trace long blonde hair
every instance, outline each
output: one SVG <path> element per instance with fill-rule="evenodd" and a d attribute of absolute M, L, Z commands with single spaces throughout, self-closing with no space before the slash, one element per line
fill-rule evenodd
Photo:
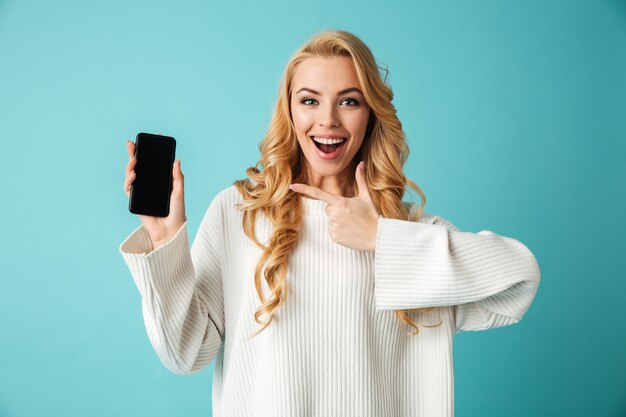
<path fill-rule="evenodd" d="M 422 214 L 426 199 L 421 189 L 403 174 L 403 167 L 409 153 L 403 130 L 392 102 L 393 92 L 386 82 L 387 69 L 383 80 L 378 72 L 379 68 L 371 51 L 360 39 L 350 32 L 338 30 L 319 33 L 294 53 L 284 70 L 273 115 L 268 130 L 259 145 L 261 158 L 255 166 L 246 169 L 247 178 L 238 180 L 233 183 L 245 199 L 237 205 L 244 212 L 242 225 L 245 233 L 263 252 L 255 268 L 254 279 L 256 290 L 262 304 L 255 312 L 255 321 L 263 326 L 255 335 L 261 332 L 271 323 L 273 316 L 286 299 L 288 294 L 286 278 L 288 258 L 296 246 L 299 228 L 303 218 L 300 195 L 290 190 L 289 185 L 295 182 L 307 183 L 306 160 L 299 146 L 291 117 L 290 104 L 291 83 L 299 64 L 307 58 L 318 56 L 339 56 L 352 58 L 365 100 L 371 109 L 370 116 L 362 145 L 353 162 L 355 168 L 358 161 L 363 160 L 366 181 L 374 204 L 383 217 L 416 221 Z M 262 210 L 272 223 L 273 228 L 266 245 L 260 243 L 254 232 L 257 210 Z M 396 310 L 395 313 L 400 320 L 415 329 L 412 335 L 419 333 L 419 326 L 435 327 L 418 323 L 409 316 L 409 312 L 430 312 L 434 307 L 417 309 Z M 409 213 L 402 201 L 406 185 L 419 194 L 422 203 L 417 211 Z M 353 176 L 347 186 L 354 196 L 358 194 L 358 186 Z M 262 290 L 261 273 L 271 291 L 267 299 Z M 264 322 L 259 318 L 265 314 L 270 318 Z"/>

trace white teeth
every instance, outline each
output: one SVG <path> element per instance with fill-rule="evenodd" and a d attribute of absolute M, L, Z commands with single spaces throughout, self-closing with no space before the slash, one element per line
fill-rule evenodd
<path fill-rule="evenodd" d="M 336 144 L 344 142 L 346 140 L 345 138 L 335 139 L 331 139 L 319 137 L 315 137 L 314 135 L 313 140 L 315 141 L 322 144 Z"/>

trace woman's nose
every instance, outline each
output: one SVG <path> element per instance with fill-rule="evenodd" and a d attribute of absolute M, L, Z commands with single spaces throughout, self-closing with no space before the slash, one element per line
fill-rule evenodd
<path fill-rule="evenodd" d="M 339 127 L 340 123 L 339 119 L 336 113 L 336 109 L 332 106 L 326 106 L 322 111 L 320 115 L 319 125 L 325 127 Z"/>

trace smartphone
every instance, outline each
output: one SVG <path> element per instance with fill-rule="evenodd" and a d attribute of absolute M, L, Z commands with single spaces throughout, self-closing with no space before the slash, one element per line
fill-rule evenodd
<path fill-rule="evenodd" d="M 141 214 L 159 217 L 165 217 L 169 215 L 170 198 L 173 186 L 173 177 L 172 172 L 175 155 L 176 140 L 172 137 L 147 133 L 140 133 L 136 136 L 135 147 L 136 164 L 134 169 L 136 176 L 130 188 L 129 205 L 129 212 L 136 214 Z"/>

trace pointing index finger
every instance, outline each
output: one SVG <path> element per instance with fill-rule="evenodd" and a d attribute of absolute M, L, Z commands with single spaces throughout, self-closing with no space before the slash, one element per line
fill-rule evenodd
<path fill-rule="evenodd" d="M 290 185 L 290 189 L 297 192 L 319 199 L 327 203 L 332 204 L 336 204 L 341 201 L 342 197 L 336 195 L 323 190 L 317 187 L 312 186 L 305 184 L 295 183 Z"/>

